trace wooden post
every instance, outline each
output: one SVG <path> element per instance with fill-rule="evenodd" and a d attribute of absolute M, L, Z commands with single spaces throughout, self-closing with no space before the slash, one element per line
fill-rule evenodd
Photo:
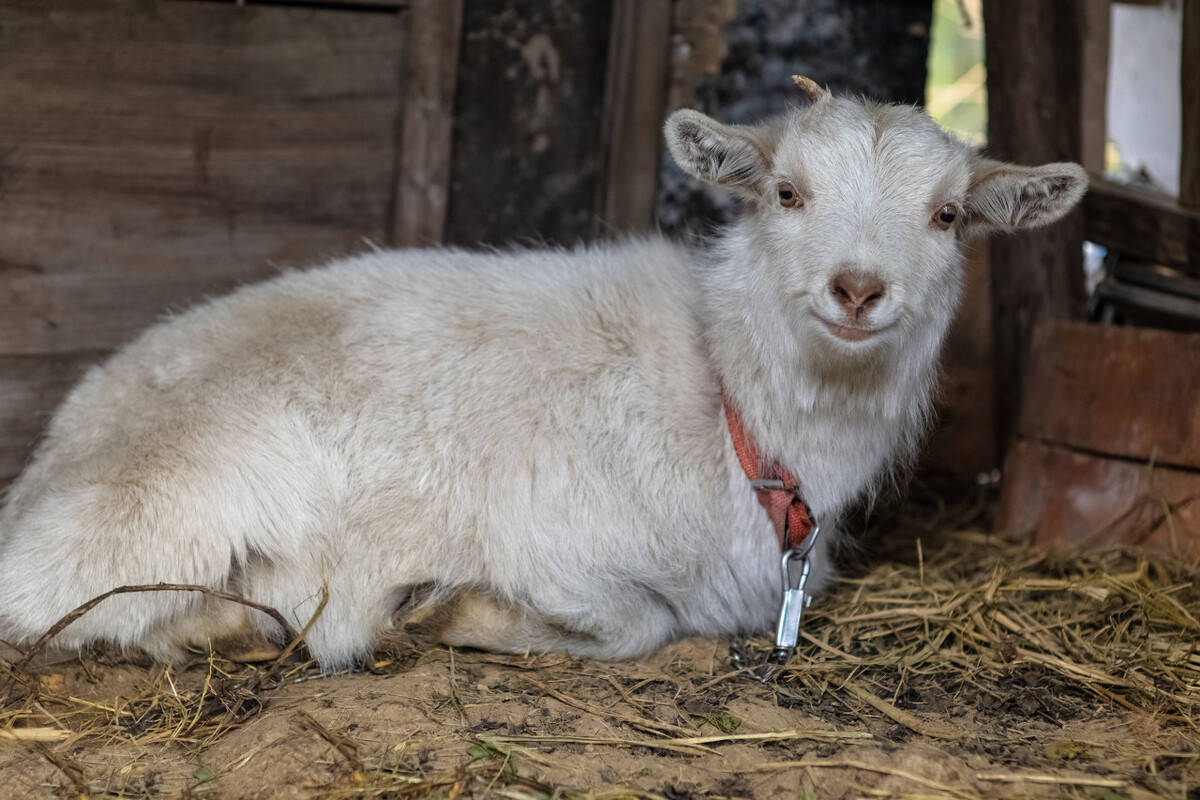
<path fill-rule="evenodd" d="M 1182 109 L 1180 183 L 1179 202 L 1185 208 L 1200 209 L 1200 0 L 1184 0 L 1181 49 L 1181 95 Z"/>
<path fill-rule="evenodd" d="M 1105 155 L 1107 135 L 1107 96 L 1109 57 L 1111 33 L 1111 0 L 1084 0 L 1083 12 L 1082 73 L 1082 84 L 1080 119 L 1081 127 L 1081 163 L 1090 173 L 1103 174 L 1105 170 Z"/>
<path fill-rule="evenodd" d="M 605 83 L 613 9 L 612 0 L 576 0 L 550 3 L 543 0 L 469 0 L 464 6 L 453 128 L 453 153 L 444 240 L 448 243 L 469 245 L 537 242 L 570 245 L 595 236 L 596 201 L 604 178 L 603 150 Z"/>
<path fill-rule="evenodd" d="M 651 226 L 659 156 L 662 150 L 662 129 L 670 79 L 671 19 L 672 3 L 668 0 L 615 0 L 606 84 L 605 125 L 605 171 L 597 204 L 601 224 L 609 232 L 631 233 L 645 231 Z"/>
<path fill-rule="evenodd" d="M 394 165 L 394 192 L 388 222 L 387 238 L 390 245 L 429 246 L 442 242 L 447 207 L 455 91 L 462 20 L 463 0 L 412 0 L 408 12 L 409 33 L 406 43 L 405 64 L 401 81 L 400 135 Z"/>
<path fill-rule="evenodd" d="M 1029 164 L 1082 160 L 1081 113 L 1084 16 L 1084 0 L 984 0 L 985 46 L 988 77 L 989 153 L 995 158 Z M 1046 317 L 1081 318 L 1085 302 L 1082 267 L 1083 217 L 1078 210 L 1049 229 L 993 239 L 991 247 L 993 317 L 995 344 L 998 444 L 1002 454 L 1015 429 L 1031 333 L 1037 320 Z"/>

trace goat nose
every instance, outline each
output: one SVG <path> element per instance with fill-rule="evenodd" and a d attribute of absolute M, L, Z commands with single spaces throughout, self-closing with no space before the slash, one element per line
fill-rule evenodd
<path fill-rule="evenodd" d="M 830 283 L 830 291 L 841 307 L 850 315 L 858 317 L 881 299 L 885 292 L 885 286 L 877 276 L 869 273 L 853 272 L 843 272 L 835 276 Z"/>

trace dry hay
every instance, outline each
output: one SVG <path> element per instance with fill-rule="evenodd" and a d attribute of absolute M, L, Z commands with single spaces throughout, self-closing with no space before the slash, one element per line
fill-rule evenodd
<path fill-rule="evenodd" d="M 762 686 L 730 668 L 724 643 L 701 639 L 673 645 L 646 661 L 607 664 L 558 656 L 514 657 L 448 650 L 405 635 L 386 645 L 367 668 L 351 675 L 323 677 L 301 648 L 271 662 L 239 665 L 211 652 L 182 667 L 138 666 L 107 652 L 36 671 L 0 663 L 0 681 L 7 682 L 0 719 L 0 797 L 59 797 L 536 798 L 863 797 L 961 798 L 1064 797 L 1110 800 L 1200 797 L 1200 565 L 1177 558 L 1114 550 L 1071 556 L 1042 553 L 983 534 L 986 502 L 943 508 L 909 506 L 875 521 L 863 548 L 873 559 L 809 612 L 800 652 L 772 684 Z M 766 653 L 767 640 L 750 641 L 751 654 Z"/>

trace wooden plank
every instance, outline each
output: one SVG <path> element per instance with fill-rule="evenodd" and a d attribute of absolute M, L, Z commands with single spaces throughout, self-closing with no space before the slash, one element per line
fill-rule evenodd
<path fill-rule="evenodd" d="M 1083 202 L 1086 238 L 1132 259 L 1177 267 L 1191 275 L 1200 277 L 1200 209 L 1186 209 L 1167 195 L 1127 187 L 1093 176 Z"/>
<path fill-rule="evenodd" d="M 1087 170 L 1102 174 L 1105 170 L 1107 135 L 1107 101 L 1109 56 L 1111 32 L 1111 0 L 1085 0 L 1083 8 L 1083 18 L 1081 122 L 1081 162 Z"/>
<path fill-rule="evenodd" d="M 1181 150 L 1179 203 L 1188 209 L 1200 209 L 1200 0 L 1184 0 L 1183 11 L 1181 54 Z"/>
<path fill-rule="evenodd" d="M 1145 329 L 1045 321 L 1035 331 L 1019 431 L 1023 437 L 1094 452 L 1200 469 L 1200 335 Z"/>
<path fill-rule="evenodd" d="M 395 246 L 428 246 L 442 243 L 449 189 L 454 100 L 462 23 L 463 0 L 412 0 L 405 72 L 401 138 L 396 171 L 396 209 L 388 239 Z"/>
<path fill-rule="evenodd" d="M 283 220 L 239 218 L 235 235 L 214 226 L 212 218 L 204 213 L 189 214 L 177 207 L 167 210 L 126 203 L 99 218 L 79 209 L 64 209 L 58 214 L 59 230 L 47 230 L 48 211 L 23 209 L 0 221 L 0 249 L 8 245 L 29 260 L 23 263 L 0 257 L 0 355 L 31 355 L 73 352 L 80 349 L 112 349 L 127 341 L 166 312 L 177 311 L 242 284 L 277 274 L 282 266 L 314 264 L 338 253 L 362 249 L 359 233 L 339 226 L 305 226 Z M 97 242 L 95 259 L 76 269 L 63 270 L 65 257 L 83 260 L 89 240 Z M 25 228 L 21 222 L 33 216 L 35 224 Z M 122 232 L 113 239 L 113 226 L 121 226 Z M 21 241 L 34 232 L 35 241 Z"/>
<path fill-rule="evenodd" d="M 361 11 L 392 13 L 411 6 L 410 0 L 182 0 L 186 2 L 197 2 L 234 5 L 240 8 L 259 5 L 266 6 L 289 6 L 299 8 L 312 8 L 325 9 L 334 8 L 357 12 Z"/>
<path fill-rule="evenodd" d="M 43 196 L 53 187 L 82 205 L 93 190 L 166 202 L 184 196 L 190 204 L 210 209 L 224 226 L 226 214 L 257 213 L 305 222 L 345 222 L 368 231 L 381 231 L 390 185 L 377 166 L 391 156 L 398 99 L 395 81 L 402 49 L 400 15 L 364 15 L 279 8 L 235 9 L 217 5 L 116 0 L 61 0 L 50 12 L 41 4 L 4 0 L 5 47 L 0 52 L 0 99 L 6 112 L 0 119 L 0 152 L 5 153 L 5 201 L 34 185 Z"/>
<path fill-rule="evenodd" d="M 1041 0 L 983 0 L 989 119 L 988 150 L 994 158 L 1029 164 L 1082 160 L 1081 122 L 1083 14 L 1083 0 L 1046 3 Z M 1085 309 L 1082 262 L 1083 218 L 1078 210 L 1049 228 L 1009 237 L 994 237 L 991 244 L 993 317 L 995 334 L 998 445 L 1002 453 L 1015 429 L 1030 338 L 1036 321 L 1046 317 L 1081 318 Z"/>
<path fill-rule="evenodd" d="M 662 134 L 670 77 L 672 5 L 668 0 L 617 0 L 614 4 L 609 56 L 605 118 L 605 173 L 598 204 L 604 225 L 611 231 L 625 233 L 646 231 L 652 223 L 659 158 L 662 151 Z"/>
<path fill-rule="evenodd" d="M 594 236 L 597 226 L 596 198 L 604 167 L 602 144 L 604 85 L 612 7 L 607 0 L 547 3 L 542 0 L 468 0 L 464 6 L 463 39 L 457 82 L 450 197 L 445 232 L 446 242 L 462 244 L 542 241 L 568 245 Z"/>
<path fill-rule="evenodd" d="M 403 14 L 362 14 L 276 7 L 235 8 L 207 3 L 139 2 L 135 0 L 62 0 L 49 6 L 29 0 L 6 0 L 0 5 L 5 43 L 0 54 L 0 224 L 0 295 L 11 302 L 0 325 L 0 354 L 58 353 L 114 346 L 167 307 L 275 271 L 280 265 L 309 263 L 362 246 L 364 236 L 382 241 L 392 186 L 388 166 L 393 162 Z M 86 298 L 92 280 L 98 297 Z"/>
<path fill-rule="evenodd" d="M 67 355 L 27 358 L 0 356 L 0 488 L 14 479 L 26 463 L 50 415 L 87 368 L 103 358 L 103 353 L 84 352 Z"/>
<path fill-rule="evenodd" d="M 1200 473 L 1092 456 L 1019 439 L 1011 446 L 1004 469 L 1004 483 L 995 528 L 998 533 L 1014 539 L 1031 540 L 1043 546 L 1060 548 L 1095 547 L 1121 542 L 1200 557 Z"/>
<path fill-rule="evenodd" d="M 405 16 L 296 8 L 121 0 L 0 0 L 0 306 L 0 484 L 11 478 L 26 460 L 44 422 L 81 372 L 164 313 L 288 266 L 310 264 L 363 246 L 363 237 L 383 240 L 389 220 Z"/>

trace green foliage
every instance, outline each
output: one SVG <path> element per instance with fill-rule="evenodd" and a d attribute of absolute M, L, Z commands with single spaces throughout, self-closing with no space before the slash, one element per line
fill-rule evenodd
<path fill-rule="evenodd" d="M 941 124 L 969 142 L 982 143 L 986 137 L 986 70 L 984 64 L 983 24 L 980 0 L 950 0 L 935 0 L 928 63 L 926 107 L 931 116 Z"/>
<path fill-rule="evenodd" d="M 1085 787 L 1084 794 L 1090 798 L 1094 798 L 1094 800 L 1132 800 L 1131 796 L 1127 793 L 1103 787 Z"/>
<path fill-rule="evenodd" d="M 473 760 L 478 762 L 502 759 L 501 774 L 511 777 L 517 776 L 517 768 L 512 756 L 510 748 L 481 740 L 467 748 L 467 753 Z"/>
<path fill-rule="evenodd" d="M 193 771 L 192 776 L 195 780 L 201 783 L 211 782 L 216 779 L 216 774 L 210 769 L 201 765 Z"/>
<path fill-rule="evenodd" d="M 721 733 L 730 734 L 737 730 L 742 723 L 742 719 L 734 715 L 721 712 L 695 714 L 701 725 L 706 724 L 710 725 L 720 731 Z"/>

